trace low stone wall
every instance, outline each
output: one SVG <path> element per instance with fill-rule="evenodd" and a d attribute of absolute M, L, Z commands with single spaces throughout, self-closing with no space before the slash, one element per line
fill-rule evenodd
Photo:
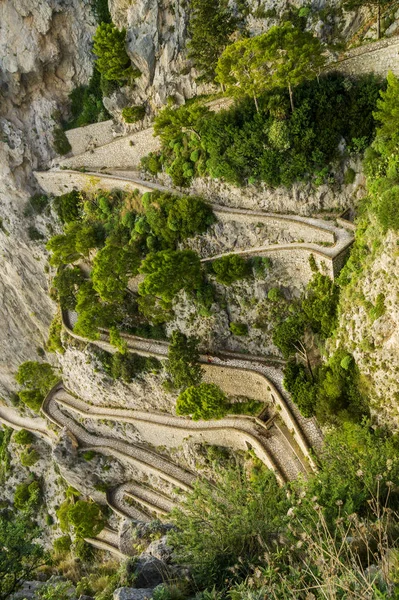
<path fill-rule="evenodd" d="M 341 56 L 337 62 L 328 67 L 328 71 L 338 71 L 344 74 L 356 76 L 361 74 L 374 73 L 386 77 L 389 70 L 399 77 L 399 35 L 395 37 L 381 40 L 350 50 Z"/>
<path fill-rule="evenodd" d="M 94 191 L 99 188 L 110 191 L 116 188 L 129 192 L 133 191 L 137 189 L 144 193 L 150 190 L 148 187 L 132 181 L 125 180 L 121 180 L 116 177 L 103 175 L 99 177 L 90 173 L 70 172 L 61 170 L 55 171 L 35 172 L 34 174 L 40 186 L 47 194 L 54 195 L 58 195 L 66 193 L 73 190 L 81 190 Z"/>
<path fill-rule="evenodd" d="M 105 164 L 108 169 L 124 168 L 129 169 L 136 169 L 140 163 L 141 158 L 149 153 L 160 149 L 160 139 L 153 136 L 153 128 L 149 128 L 129 135 L 124 136 L 83 153 L 60 161 L 61 166 L 69 168 L 77 168 L 84 167 L 88 169 L 102 169 Z M 75 143 L 75 148 L 81 148 L 89 139 L 91 134 L 74 130 L 76 136 L 81 135 L 81 140 Z M 104 125 L 104 136 L 109 136 L 109 132 Z M 102 124 L 96 124 L 95 127 L 97 127 Z M 88 128 L 80 128 L 85 131 Z"/>

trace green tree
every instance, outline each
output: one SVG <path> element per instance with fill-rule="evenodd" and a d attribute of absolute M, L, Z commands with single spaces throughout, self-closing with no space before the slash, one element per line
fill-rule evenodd
<path fill-rule="evenodd" d="M 201 79 L 210 82 L 214 80 L 216 63 L 218 58 L 228 42 L 231 35 L 237 27 L 239 21 L 234 16 L 223 0 L 192 0 L 190 4 L 191 12 L 189 24 L 189 33 L 191 38 L 188 44 L 189 56 L 193 61 L 196 68 L 201 74 Z"/>
<path fill-rule="evenodd" d="M 309 32 L 293 26 L 291 22 L 287 22 L 280 26 L 274 26 L 266 33 L 256 37 L 238 41 L 231 47 L 226 48 L 219 60 L 217 68 L 217 80 L 227 87 L 227 91 L 236 95 L 239 89 L 243 97 L 249 95 L 253 97 L 258 111 L 257 98 L 262 90 L 278 87 L 288 87 L 292 112 L 294 111 L 293 87 L 301 83 L 305 80 L 313 78 L 319 75 L 325 63 L 325 58 L 323 54 L 323 47 L 319 39 Z"/>
<path fill-rule="evenodd" d="M 36 450 L 32 448 L 33 449 L 27 449 L 22 452 L 20 456 L 20 461 L 22 466 L 26 467 L 30 467 L 37 463 L 40 458 L 40 454 Z"/>
<path fill-rule="evenodd" d="M 94 289 L 98 292 L 101 299 L 105 301 L 118 302 L 122 302 L 128 291 L 128 282 L 130 278 L 137 274 L 141 259 L 140 252 L 133 246 L 128 244 L 120 246 L 112 244 L 107 241 L 106 245 L 97 253 L 93 261 L 92 280 Z"/>
<path fill-rule="evenodd" d="M 102 302 L 99 296 L 95 290 L 91 281 L 86 281 L 81 286 L 77 294 L 76 312 L 78 313 L 78 318 L 74 330 L 77 334 L 90 339 L 98 339 L 99 335 L 99 328 L 109 328 L 117 321 L 120 314 L 120 307 L 116 304 Z"/>
<path fill-rule="evenodd" d="M 171 302 L 174 297 L 180 290 L 184 290 L 188 292 L 199 289 L 202 279 L 200 260 L 197 254 L 191 250 L 176 251 L 168 250 L 148 254 L 142 263 L 139 271 L 146 275 L 145 279 L 139 286 L 139 294 L 144 295 L 152 295 L 167 302 Z"/>
<path fill-rule="evenodd" d="M 84 280 L 83 274 L 80 268 L 76 266 L 69 268 L 60 268 L 53 280 L 53 284 L 57 291 L 60 305 L 63 310 L 75 310 L 76 302 L 76 296 L 80 286 Z"/>
<path fill-rule="evenodd" d="M 302 364 L 298 364 L 295 360 L 289 360 L 284 370 L 284 376 L 283 383 L 284 387 L 291 395 L 293 401 L 299 409 L 302 415 L 306 417 L 311 417 L 315 414 L 318 397 L 318 388 L 308 372 Z"/>
<path fill-rule="evenodd" d="M 98 504 L 91 502 L 87 502 L 79 499 L 77 502 L 71 505 L 68 510 L 68 522 L 74 529 L 76 536 L 82 538 L 89 537 L 95 537 L 105 527 L 106 521 L 101 509 Z"/>
<path fill-rule="evenodd" d="M 387 87 L 385 91 L 383 90 L 380 91 L 380 99 L 377 100 L 377 108 L 373 115 L 375 119 L 379 124 L 378 131 L 378 138 L 382 138 L 389 139 L 393 136 L 397 137 L 399 132 L 399 110 L 398 106 L 399 96 L 399 79 L 390 70 L 387 75 Z"/>
<path fill-rule="evenodd" d="M 59 196 L 54 199 L 54 207 L 56 211 L 59 218 L 63 224 L 69 223 L 75 221 L 79 219 L 81 215 L 82 197 L 82 193 L 76 190 L 72 190 L 72 191 L 65 194 Z"/>
<path fill-rule="evenodd" d="M 120 82 L 131 81 L 138 73 L 133 68 L 125 47 L 126 33 L 125 29 L 119 31 L 113 23 L 103 23 L 98 26 L 93 39 L 94 44 L 93 49 L 94 53 L 97 57 L 96 66 L 98 70 L 106 80 L 116 81 Z"/>
<path fill-rule="evenodd" d="M 251 272 L 249 263 L 239 255 L 235 255 L 231 254 L 214 260 L 212 262 L 212 269 L 216 276 L 216 280 L 220 283 L 226 285 L 230 285 L 236 281 L 245 277 Z"/>
<path fill-rule="evenodd" d="M 225 416 L 228 411 L 228 404 L 226 396 L 222 390 L 216 384 L 202 383 L 197 386 L 193 386 L 189 387 L 178 396 L 176 407 L 176 413 L 179 415 L 191 415 L 194 420 L 202 420 L 219 419 Z"/>
<path fill-rule="evenodd" d="M 355 10 L 361 8 L 365 6 L 369 6 L 375 8 L 376 12 L 377 22 L 377 39 L 381 38 L 380 37 L 381 21 L 381 8 L 390 4 L 392 0 L 343 0 L 342 5 L 344 9 L 349 10 Z"/>
<path fill-rule="evenodd" d="M 6 514 L 4 513 L 0 515 L 0 545 L 2 549 L 0 556 L 0 600 L 6 600 L 21 587 L 24 581 L 33 579 L 38 568 L 49 563 L 50 559 L 49 555 L 44 551 L 43 547 L 36 542 L 42 532 L 25 516 Z"/>
<path fill-rule="evenodd" d="M 34 481 L 21 483 L 16 486 L 14 496 L 14 505 L 17 510 L 24 512 L 29 513 L 33 510 L 38 508 L 41 500 L 41 489 L 40 485 L 38 481 L 34 480 Z"/>
<path fill-rule="evenodd" d="M 379 221 L 385 232 L 391 229 L 395 231 L 399 231 L 399 185 L 395 185 L 379 195 L 375 201 L 373 207 Z"/>
<path fill-rule="evenodd" d="M 171 378 L 174 385 L 177 389 L 182 389 L 199 384 L 202 378 L 202 370 L 199 362 L 200 356 L 198 348 L 198 341 L 196 338 L 187 336 L 178 331 L 174 331 L 171 336 L 171 339 L 168 350 L 168 360 L 166 364 L 166 369 Z"/>

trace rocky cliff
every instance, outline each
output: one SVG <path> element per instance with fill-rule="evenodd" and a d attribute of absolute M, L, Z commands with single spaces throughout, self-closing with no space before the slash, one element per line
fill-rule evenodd
<path fill-rule="evenodd" d="M 44 270 L 46 255 L 42 242 L 29 239 L 36 236 L 32 229 L 29 237 L 28 228 L 35 227 L 43 236 L 51 225 L 51 217 L 40 217 L 33 226 L 32 219 L 23 215 L 29 198 L 36 191 L 31 174 L 32 169 L 45 166 L 55 154 L 52 145 L 53 114 L 58 110 L 63 110 L 68 93 L 77 85 L 87 82 L 92 70 L 90 47 L 95 24 L 89 0 L 66 0 L 62 5 L 56 0 L 6 0 L 0 4 L 0 84 L 1 93 L 0 114 L 0 299 L 0 328 L 2 332 L 0 343 L 0 395 L 5 395 L 13 386 L 12 375 L 19 363 L 27 359 L 37 358 L 37 348 L 43 347 L 54 308 L 48 297 L 48 283 Z"/>

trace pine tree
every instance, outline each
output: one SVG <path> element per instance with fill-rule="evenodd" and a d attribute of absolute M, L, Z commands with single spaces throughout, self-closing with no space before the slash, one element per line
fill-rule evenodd
<path fill-rule="evenodd" d="M 96 67 L 106 80 L 123 82 L 131 80 L 134 76 L 135 72 L 125 48 L 126 30 L 124 29 L 120 31 L 116 28 L 114 24 L 102 22 L 98 27 L 93 39 L 94 43 L 93 52 L 97 56 Z"/>

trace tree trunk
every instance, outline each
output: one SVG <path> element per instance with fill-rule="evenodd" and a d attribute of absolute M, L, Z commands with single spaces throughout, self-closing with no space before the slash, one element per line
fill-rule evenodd
<path fill-rule="evenodd" d="M 379 3 L 377 9 L 378 13 L 377 18 L 377 39 L 380 39 L 381 31 L 381 7 Z"/>
<path fill-rule="evenodd" d="M 290 99 L 291 109 L 293 113 L 294 111 L 295 106 L 294 108 L 293 94 L 291 86 L 291 84 L 289 81 L 288 86 L 288 87 Z"/>
<path fill-rule="evenodd" d="M 254 100 L 257 113 L 259 113 L 259 108 L 257 99 L 255 94 L 253 94 L 253 98 Z"/>

